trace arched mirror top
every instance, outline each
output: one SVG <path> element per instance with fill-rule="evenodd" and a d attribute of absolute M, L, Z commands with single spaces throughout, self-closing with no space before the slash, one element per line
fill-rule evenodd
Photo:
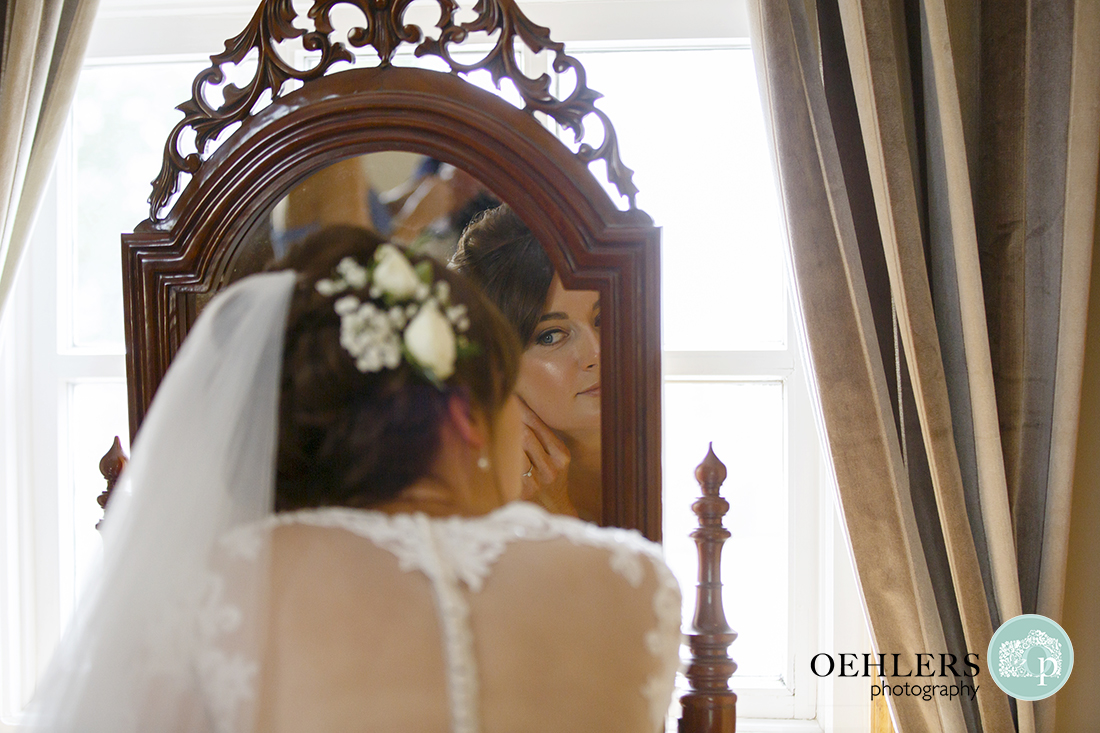
<path fill-rule="evenodd" d="M 650 217 L 638 209 L 619 210 L 584 162 L 534 118 L 497 97 L 453 75 L 423 69 L 384 66 L 351 69 L 320 78 L 269 105 L 248 119 L 203 162 L 164 219 L 140 223 L 136 235 L 171 234 L 174 242 L 200 248 L 193 253 L 202 279 L 212 285 L 219 280 L 209 258 L 235 246 L 256 217 L 270 209 L 295 183 L 339 160 L 372 152 L 398 150 L 424 154 L 456 166 L 478 178 L 519 213 L 550 252 L 559 271 L 572 281 L 587 281 L 602 257 L 598 242 L 618 242 L 621 248 L 653 228 Z"/>
<path fill-rule="evenodd" d="M 250 23 L 194 82 L 192 99 L 179 106 L 184 115 L 167 142 L 164 167 L 154 183 L 151 217 L 123 238 L 124 301 L 131 430 L 135 433 L 163 375 L 206 299 L 241 274 L 237 255 L 255 227 L 294 186 L 319 171 L 355 156 L 393 150 L 423 154 L 469 173 L 516 212 L 546 250 L 565 287 L 597 291 L 602 305 L 602 523 L 638 529 L 651 539 L 660 539 L 660 411 L 659 234 L 648 215 L 633 207 L 632 172 L 620 163 L 613 125 L 593 104 L 598 95 L 587 87 L 583 68 L 509 0 L 478 0 L 471 21 L 457 23 L 458 4 L 445 0 L 426 4 L 439 7 L 436 37 L 404 19 L 411 0 L 317 0 L 307 14 L 315 29 L 298 29 L 290 0 L 264 0 Z M 538 52 L 549 51 L 556 71 L 575 74 L 574 90 L 560 99 L 551 94 L 550 76 L 523 77 L 514 60 L 517 40 Z M 372 67 L 329 68 L 351 55 L 342 42 L 332 41 L 332 14 L 341 5 L 361 14 L 346 36 L 353 47 L 373 46 L 381 62 Z M 579 134 L 590 116 L 604 127 L 601 143 L 571 149 L 542 124 L 541 115 Z M 524 104 L 516 107 L 461 77 L 483 68 L 497 81 L 512 79 Z M 450 73 L 391 64 L 399 45 L 414 44 L 416 54 L 442 57 Z M 278 43 L 298 36 L 318 63 L 300 72 L 277 55 Z M 630 208 L 621 211 L 588 167 L 600 159 Z M 249 84 L 227 83 L 220 66 L 254 59 L 257 71 Z M 475 34 L 483 35 L 477 62 L 462 65 L 455 47 Z M 204 97 L 208 84 L 219 85 L 225 102 L 214 108 Z M 179 149 L 186 130 L 194 130 L 196 150 L 185 154 Z M 191 178 L 178 194 L 174 193 L 185 173 Z"/>
<path fill-rule="evenodd" d="M 541 115 L 572 134 L 579 147 L 574 155 L 586 165 L 602 160 L 609 181 L 634 210 L 636 189 L 632 171 L 621 162 L 615 130 L 608 116 L 594 105 L 601 95 L 588 87 L 583 65 L 565 53 L 564 44 L 551 40 L 549 30 L 530 21 L 512 0 L 478 0 L 472 11 L 475 17 L 462 23 L 457 20 L 462 10 L 455 0 L 423 0 L 420 5 L 437 5 L 438 14 L 432 36 L 406 17 L 416 0 L 315 0 L 306 17 L 312 22 L 311 30 L 294 25 L 299 17 L 291 0 L 262 0 L 246 30 L 225 43 L 225 51 L 211 57 L 212 65 L 194 79 L 191 98 L 178 107 L 185 115 L 174 127 L 166 144 L 161 171 L 153 182 L 149 222 L 160 222 L 179 188 L 181 175 L 197 173 L 211 144 L 236 124 L 249 119 L 265 107 L 265 100 L 278 101 L 288 90 L 314 81 L 357 60 L 349 48 L 372 48 L 377 55 L 379 69 L 390 67 L 400 46 L 412 45 L 416 57 L 436 57 L 456 77 L 487 70 L 498 89 L 504 79 L 511 82 L 527 115 Z M 572 74 L 574 83 L 568 94 L 554 93 L 551 75 L 544 73 L 532 78 L 523 73 L 516 56 L 521 44 L 534 53 L 549 53 L 553 70 L 559 75 Z M 334 15 L 338 10 L 357 9 L 362 17 L 346 31 L 347 41 L 338 40 Z M 256 63 L 255 73 L 244 84 L 226 82 L 225 67 L 242 65 L 250 59 Z M 295 39 L 312 55 L 301 69 L 284 58 L 282 46 Z M 595 147 L 586 140 L 586 120 L 599 122 L 603 137 Z M 480 58 L 460 60 L 455 49 L 476 39 Z M 193 135 L 195 152 L 187 152 L 180 146 L 189 131 Z M 209 95 L 217 87 L 222 103 L 215 105 Z M 426 7 L 418 7 L 418 17 L 430 17 Z"/>

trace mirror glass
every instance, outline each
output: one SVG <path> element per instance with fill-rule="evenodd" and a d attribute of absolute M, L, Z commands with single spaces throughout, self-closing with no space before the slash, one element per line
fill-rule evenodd
<path fill-rule="evenodd" d="M 327 225 L 349 224 L 368 228 L 391 240 L 444 262 L 449 262 L 464 227 L 480 212 L 499 205 L 500 201 L 475 178 L 458 168 L 420 155 L 396 151 L 388 151 L 350 158 L 318 171 L 295 186 L 275 207 L 268 218 L 254 227 L 232 271 L 234 279 L 255 270 L 254 259 L 281 255 L 290 244 Z"/>
<path fill-rule="evenodd" d="M 224 285 L 262 269 L 296 242 L 328 224 L 349 224 L 372 229 L 387 239 L 450 264 L 464 231 L 474 222 L 465 257 L 455 258 L 459 269 L 475 280 L 495 282 L 485 290 L 517 328 L 525 345 L 517 391 L 524 404 L 524 448 L 530 472 L 523 479 L 525 498 L 556 512 L 599 522 L 602 516 L 600 345 L 600 300 L 597 291 L 565 289 L 546 255 L 516 216 L 499 208 L 502 202 L 475 177 L 455 166 L 420 155 L 396 150 L 348 158 L 318 171 L 294 186 L 249 232 L 228 265 Z M 206 298 L 196 296 L 195 308 L 201 309 Z"/>

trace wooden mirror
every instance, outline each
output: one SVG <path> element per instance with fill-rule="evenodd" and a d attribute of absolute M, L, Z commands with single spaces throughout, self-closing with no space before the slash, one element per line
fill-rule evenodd
<path fill-rule="evenodd" d="M 123 237 L 124 302 L 131 434 L 137 431 L 158 384 L 206 298 L 252 268 L 245 243 L 256 226 L 297 183 L 333 164 L 370 153 L 401 151 L 423 155 L 467 171 L 520 216 L 544 247 L 566 288 L 598 291 L 602 305 L 601 335 L 603 524 L 640 529 L 649 539 L 661 539 L 660 436 L 659 234 L 649 217 L 634 207 L 631 171 L 621 163 L 612 122 L 593 104 L 600 95 L 587 87 L 584 70 L 545 29 L 530 22 L 511 0 L 480 0 L 470 14 L 448 0 L 316 0 L 306 16 L 298 16 L 289 0 L 263 0 L 250 23 L 194 82 L 192 98 L 179 106 L 184 116 L 167 141 L 163 167 L 154 185 L 149 218 Z M 518 43 L 550 57 L 554 70 L 576 80 L 569 92 L 555 96 L 549 75 L 523 76 L 516 59 Z M 520 96 L 521 109 L 474 85 L 465 77 L 486 69 L 497 83 L 509 79 Z M 401 47 L 413 47 L 416 57 L 436 57 L 449 71 L 402 67 L 392 62 Z M 224 82 L 223 66 L 252 64 L 257 69 L 249 82 L 235 86 Z M 622 211 L 588 167 L 598 160 L 628 206 Z M 311 54 L 299 68 L 282 57 L 279 49 L 295 38 Z M 347 68 L 354 57 L 348 48 L 372 48 L 378 57 L 374 66 Z M 575 152 L 546 127 L 570 129 L 581 143 Z M 477 60 L 468 64 L 459 47 L 477 36 Z M 335 31 L 334 13 L 354 14 L 349 31 Z M 596 146 L 582 142 L 590 127 L 603 135 Z M 435 24 L 413 22 L 411 6 Z M 195 136 L 194 153 L 181 149 L 187 135 Z M 224 97 L 219 105 L 209 101 L 214 88 Z M 180 178 L 191 176 L 180 192 Z"/>

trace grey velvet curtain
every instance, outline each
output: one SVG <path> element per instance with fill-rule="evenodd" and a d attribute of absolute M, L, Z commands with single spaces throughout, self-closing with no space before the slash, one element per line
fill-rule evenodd
<path fill-rule="evenodd" d="M 980 653 L 983 671 L 977 701 L 891 697 L 891 715 L 898 733 L 934 731 L 1053 731 L 1053 705 L 1010 702 L 985 673 L 985 653 L 993 629 L 1022 612 L 1061 618 L 1095 214 L 1100 136 L 1100 4 L 1092 0 L 749 0 L 753 40 L 784 206 L 793 274 L 840 503 L 877 653 Z"/>
<path fill-rule="evenodd" d="M 62 129 L 71 103 L 98 0 L 5 0 L 1 5 L 0 54 L 0 316 L 3 311 L 53 163 Z"/>

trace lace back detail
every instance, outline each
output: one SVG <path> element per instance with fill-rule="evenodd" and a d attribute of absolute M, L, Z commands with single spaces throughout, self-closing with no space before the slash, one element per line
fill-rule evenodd
<path fill-rule="evenodd" d="M 452 732 L 477 733 L 480 729 L 478 664 L 475 655 L 469 603 L 461 585 L 473 594 L 481 591 L 496 562 L 513 542 L 564 539 L 573 544 L 607 550 L 611 570 L 636 589 L 644 582 L 647 563 L 656 575 L 657 585 L 652 601 L 656 623 L 645 635 L 643 644 L 660 664 L 639 692 L 647 702 L 654 732 L 662 729 L 679 663 L 680 629 L 680 591 L 665 563 L 659 546 L 642 538 L 636 531 L 597 527 L 579 520 L 549 514 L 532 504 L 514 503 L 483 517 L 431 519 L 423 515 L 393 515 L 343 508 L 329 508 L 276 515 L 261 526 L 253 525 L 233 532 L 223 540 L 223 546 L 238 558 L 255 558 L 267 532 L 277 525 L 300 523 L 319 527 L 344 529 L 371 541 L 374 545 L 394 555 L 402 572 L 422 572 L 430 581 L 444 643 L 444 655 Z M 241 660 L 232 660 L 221 675 L 209 668 L 224 660 L 214 650 L 206 656 L 209 680 L 222 679 L 228 683 L 208 701 L 219 722 L 217 732 L 234 730 L 235 705 L 253 697 L 257 669 L 241 666 Z M 220 584 L 213 582 L 210 613 L 206 618 L 206 632 L 211 638 L 239 627 L 239 619 L 221 601 Z"/>
<path fill-rule="evenodd" d="M 424 540 L 424 556 L 425 572 L 431 580 L 445 642 L 445 654 L 453 733 L 476 733 L 480 728 L 478 717 L 478 684 L 477 667 L 473 652 L 473 640 L 469 616 L 469 607 L 458 587 L 453 567 L 444 560 L 444 556 L 439 550 L 433 526 L 425 516 L 417 515 L 417 522 Z"/>

